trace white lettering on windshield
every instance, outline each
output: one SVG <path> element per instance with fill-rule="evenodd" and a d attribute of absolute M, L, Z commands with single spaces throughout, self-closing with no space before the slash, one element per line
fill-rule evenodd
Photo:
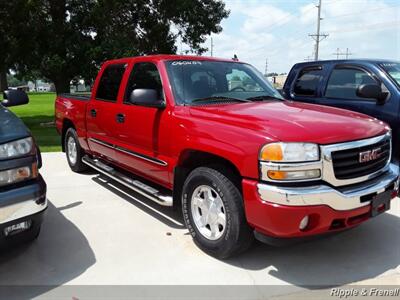
<path fill-rule="evenodd" d="M 186 65 L 201 65 L 203 64 L 199 61 L 174 61 L 170 64 L 173 66 L 177 66 L 178 64 L 179 66 Z"/>

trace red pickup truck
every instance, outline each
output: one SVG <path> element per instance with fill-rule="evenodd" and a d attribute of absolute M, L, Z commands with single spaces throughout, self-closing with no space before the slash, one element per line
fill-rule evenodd
<path fill-rule="evenodd" d="M 56 123 L 69 164 L 73 171 L 80 172 L 90 167 L 161 205 L 181 207 L 186 225 L 197 245 L 206 252 L 220 258 L 226 258 L 248 249 L 254 237 L 268 243 L 281 243 L 348 229 L 389 209 L 391 200 L 397 196 L 399 187 L 399 172 L 391 162 L 391 129 L 383 122 L 359 113 L 333 108 L 284 100 L 254 67 L 238 61 L 192 56 L 156 55 L 113 60 L 104 63 L 95 82 L 91 96 L 58 95 L 56 102 Z"/>

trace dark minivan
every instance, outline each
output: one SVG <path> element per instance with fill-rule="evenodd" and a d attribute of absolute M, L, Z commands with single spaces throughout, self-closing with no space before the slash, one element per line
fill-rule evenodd
<path fill-rule="evenodd" d="M 355 60 L 334 60 L 307 62 L 295 64 L 292 68 L 287 78 L 283 88 L 283 93 L 286 98 L 291 100 L 332 106 L 343 108 L 363 113 L 384 121 L 390 125 L 393 131 L 393 156 L 398 162 L 400 155 L 400 62 L 385 60 L 374 60 L 359 59 Z"/>
<path fill-rule="evenodd" d="M 21 120 L 5 107 L 20 105 L 28 103 L 28 96 L 23 91 L 15 90 L 9 90 L 4 92 L 3 100 L 0 103 L 0 249 L 6 246 L 29 241 L 36 239 L 39 235 L 44 213 L 47 207 L 46 190 L 46 184 L 38 171 L 42 164 L 40 152 L 30 132 Z"/>

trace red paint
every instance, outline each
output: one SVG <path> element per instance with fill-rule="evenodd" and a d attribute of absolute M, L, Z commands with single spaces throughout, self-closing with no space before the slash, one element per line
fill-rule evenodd
<path fill-rule="evenodd" d="M 253 183 L 259 178 L 258 155 L 260 149 L 265 143 L 277 141 L 293 142 L 295 141 L 328 144 L 363 139 L 383 134 L 388 130 L 385 124 L 377 120 L 361 114 L 340 109 L 289 101 L 242 103 L 196 107 L 176 105 L 174 99 L 164 62 L 171 59 L 208 60 L 221 61 L 220 59 L 192 56 L 157 55 L 115 60 L 104 63 L 95 82 L 90 100 L 86 102 L 60 96 L 56 99 L 56 123 L 58 131 L 62 131 L 63 122 L 68 119 L 75 125 L 82 146 L 88 153 L 100 155 L 118 165 L 168 188 L 173 189 L 173 171 L 181 156 L 189 150 L 198 150 L 220 156 L 234 164 L 244 178 L 251 178 Z M 321 216 L 318 228 L 300 234 L 315 234 L 327 229 L 329 221 L 333 218 L 341 217 L 346 218 L 364 212 L 365 208 L 355 211 L 340 213 L 323 206 L 298 208 L 278 207 L 260 202 L 255 196 L 254 191 L 244 185 L 244 198 L 247 217 L 250 224 L 258 229 L 275 235 L 292 236 L 299 234 L 294 228 L 302 214 L 311 212 Z M 135 63 L 144 61 L 156 63 L 161 76 L 167 105 L 165 109 L 150 108 L 123 104 L 123 99 L 129 75 Z M 96 100 L 94 96 L 102 73 L 107 65 L 126 62 L 127 66 L 118 95 L 117 103 L 110 103 Z M 96 138 L 141 154 L 166 162 L 167 166 L 159 165 L 121 153 L 89 141 L 88 138 Z M 116 113 L 124 113 L 127 121 L 122 125 L 115 122 Z M 94 120 L 90 114 L 91 109 L 97 109 L 97 116 Z"/>
<path fill-rule="evenodd" d="M 242 184 L 244 197 L 246 199 L 245 206 L 245 211 L 248 222 L 253 227 L 260 232 L 269 236 L 284 238 L 294 238 L 322 234 L 329 232 L 344 230 L 355 226 L 369 219 L 371 208 L 369 205 L 356 209 L 344 211 L 337 211 L 325 205 L 305 206 L 285 206 L 262 201 L 259 196 L 257 190 L 257 181 L 249 180 L 244 179 Z M 310 224 L 303 232 L 299 228 L 300 222 L 306 215 L 310 215 Z M 331 227 L 334 221 L 341 226 L 335 227 Z"/>

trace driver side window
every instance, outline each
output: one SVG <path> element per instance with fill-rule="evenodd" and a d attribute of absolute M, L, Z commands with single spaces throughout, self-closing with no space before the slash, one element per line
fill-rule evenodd
<path fill-rule="evenodd" d="M 157 68 L 155 64 L 146 62 L 139 63 L 136 62 L 130 75 L 126 90 L 124 99 L 124 103 L 129 104 L 129 99 L 131 94 L 133 90 L 138 89 L 152 89 L 157 91 L 159 99 L 163 99 L 164 96 L 162 86 L 161 78 Z"/>
<path fill-rule="evenodd" d="M 357 96 L 357 89 L 360 85 L 365 84 L 379 84 L 372 76 L 363 70 L 358 68 L 344 67 L 338 67 L 333 70 L 329 79 L 325 94 L 326 98 L 345 99 L 350 99 L 369 100 L 364 98 Z M 377 99 L 368 99 L 375 102 Z"/>

